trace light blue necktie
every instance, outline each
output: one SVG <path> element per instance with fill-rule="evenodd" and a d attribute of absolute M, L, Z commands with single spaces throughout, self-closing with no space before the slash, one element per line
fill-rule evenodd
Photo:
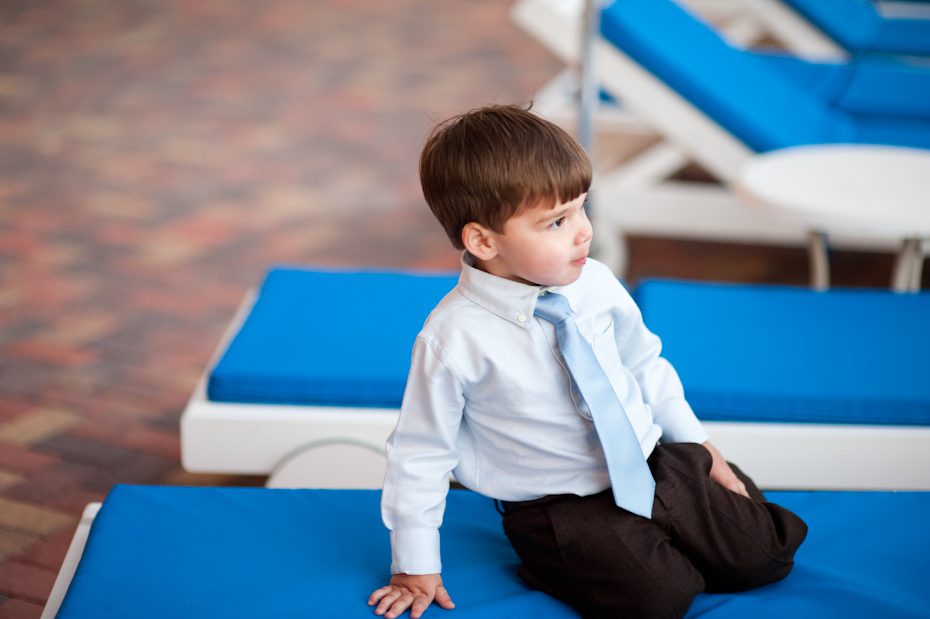
<path fill-rule="evenodd" d="M 575 382 L 590 410 L 594 425 L 605 455 L 615 502 L 619 507 L 647 518 L 651 518 L 655 487 L 655 482 L 649 469 L 636 436 L 622 405 L 612 387 L 606 374 L 597 359 L 590 344 L 583 338 L 576 325 L 572 311 L 565 297 L 555 293 L 546 293 L 539 297 L 534 315 L 554 324 L 560 350 Z"/>

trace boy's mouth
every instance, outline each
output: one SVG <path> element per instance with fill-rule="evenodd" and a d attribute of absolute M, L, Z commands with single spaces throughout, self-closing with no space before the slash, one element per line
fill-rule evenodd
<path fill-rule="evenodd" d="M 583 257 L 573 261 L 573 263 L 583 266 L 586 262 L 587 260 L 587 256 L 583 256 Z"/>

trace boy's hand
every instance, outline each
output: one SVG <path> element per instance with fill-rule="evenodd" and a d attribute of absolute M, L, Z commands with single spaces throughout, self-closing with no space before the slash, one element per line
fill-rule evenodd
<path fill-rule="evenodd" d="M 711 453 L 713 461 L 711 470 L 709 474 L 710 478 L 730 490 L 746 497 L 749 498 L 749 494 L 744 484 L 736 475 L 718 450 L 709 441 L 702 444 Z"/>
<path fill-rule="evenodd" d="M 394 619 L 410 608 L 410 619 L 418 619 L 434 600 L 441 607 L 448 610 L 455 606 L 443 585 L 440 574 L 419 575 L 395 574 L 391 579 L 390 584 L 375 591 L 367 601 L 370 606 L 378 604 L 374 614 L 383 615 L 388 619 Z"/>

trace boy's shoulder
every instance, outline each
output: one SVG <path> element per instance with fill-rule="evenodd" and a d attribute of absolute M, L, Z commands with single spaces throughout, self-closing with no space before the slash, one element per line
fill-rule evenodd
<path fill-rule="evenodd" d="M 481 320 L 487 315 L 488 311 L 470 300 L 461 292 L 459 284 L 445 295 L 429 314 L 420 332 L 420 337 L 428 339 L 443 339 L 443 336 L 455 331 L 464 329 L 473 320 Z"/>

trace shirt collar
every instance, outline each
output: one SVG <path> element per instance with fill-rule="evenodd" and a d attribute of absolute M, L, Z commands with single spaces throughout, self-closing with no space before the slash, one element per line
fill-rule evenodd
<path fill-rule="evenodd" d="M 574 285 L 550 287 L 526 284 L 500 277 L 478 269 L 475 265 L 475 259 L 467 251 L 462 254 L 461 264 L 462 270 L 459 281 L 459 289 L 463 296 L 487 310 L 523 328 L 527 328 L 533 316 L 539 295 L 547 291 L 557 292 L 566 296 L 572 309 L 576 310 L 574 295 L 571 293 Z"/>

